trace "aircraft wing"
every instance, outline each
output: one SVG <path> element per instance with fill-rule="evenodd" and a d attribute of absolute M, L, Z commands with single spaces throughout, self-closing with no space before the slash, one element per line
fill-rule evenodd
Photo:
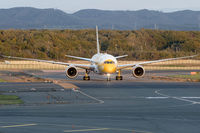
<path fill-rule="evenodd" d="M 197 56 L 199 55 L 194 55 L 192 56 L 188 56 L 175 58 L 171 58 L 158 60 L 151 61 L 141 62 L 136 64 L 132 64 L 118 65 L 117 69 L 120 70 L 120 69 L 124 69 L 130 67 L 132 67 L 138 65 L 142 65 L 154 63 L 163 62 L 173 60 L 177 60 L 181 59 L 192 58 Z"/>
<path fill-rule="evenodd" d="M 64 55 L 67 57 L 78 59 L 88 61 L 90 61 L 91 63 L 91 59 L 82 57 L 73 56 L 69 55 Z"/>
<path fill-rule="evenodd" d="M 121 56 L 114 57 L 117 59 L 127 57 L 129 55 L 123 55 Z"/>
<path fill-rule="evenodd" d="M 7 58 L 14 59 L 27 60 L 31 61 L 42 62 L 54 64 L 64 65 L 68 66 L 72 65 L 79 68 L 86 69 L 90 69 L 88 70 L 94 69 L 94 66 L 90 65 L 79 64 L 75 64 L 62 62 L 53 61 L 45 60 L 36 59 L 30 58 L 15 57 L 9 56 L 1 55 L 2 57 Z"/>

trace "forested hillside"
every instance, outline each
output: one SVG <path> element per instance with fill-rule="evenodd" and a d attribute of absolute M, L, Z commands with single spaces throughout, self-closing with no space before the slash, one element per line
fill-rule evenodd
<path fill-rule="evenodd" d="M 146 30 L 142 29 L 137 31 L 127 31 L 107 30 L 103 30 L 99 31 L 99 35 L 101 47 L 102 51 L 116 56 L 119 55 L 127 54 L 130 56 L 124 59 L 133 60 L 146 60 L 172 57 L 181 56 L 192 55 L 200 52 L 200 32 L 196 31 L 172 31 L 150 30 Z M 33 58 L 48 59 L 61 60 L 66 59 L 65 56 L 66 54 L 78 56 L 89 57 L 96 53 L 96 37 L 95 30 L 0 30 L 0 53 L 6 55 L 25 57 Z"/>

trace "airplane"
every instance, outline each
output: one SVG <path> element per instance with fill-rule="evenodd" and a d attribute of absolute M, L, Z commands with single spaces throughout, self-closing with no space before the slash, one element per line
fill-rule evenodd
<path fill-rule="evenodd" d="M 90 80 L 90 75 L 89 77 L 90 72 L 93 72 L 97 74 L 104 75 L 106 74 L 107 76 L 107 81 L 110 81 L 110 77 L 112 73 L 113 74 L 117 73 L 116 80 L 123 80 L 123 76 L 121 76 L 121 70 L 123 69 L 132 67 L 132 75 L 137 78 L 143 77 L 145 74 L 145 70 L 143 66 L 142 65 L 160 62 L 168 61 L 173 60 L 177 60 L 181 59 L 190 58 L 197 56 L 197 55 L 174 58 L 171 58 L 158 60 L 150 61 L 146 61 L 134 64 L 130 64 L 118 65 L 117 59 L 123 58 L 129 55 L 115 56 L 105 53 L 101 53 L 100 50 L 99 40 L 98 33 L 98 28 L 96 25 L 96 33 L 97 49 L 97 53 L 90 58 L 78 57 L 77 56 L 65 55 L 67 57 L 86 61 L 90 62 L 90 65 L 78 64 L 69 63 L 53 61 L 36 59 L 28 58 L 15 57 L 2 55 L 0 56 L 7 58 L 15 59 L 28 60 L 33 61 L 50 63 L 55 64 L 65 65 L 67 66 L 65 72 L 66 76 L 70 79 L 73 79 L 77 77 L 78 76 L 78 72 L 77 68 L 85 69 L 85 75 L 83 78 L 83 80 Z"/>

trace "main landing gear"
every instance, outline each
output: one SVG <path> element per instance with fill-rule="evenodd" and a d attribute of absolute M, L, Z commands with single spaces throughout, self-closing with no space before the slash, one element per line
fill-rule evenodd
<path fill-rule="evenodd" d="M 107 81 L 111 81 L 111 79 L 110 74 L 107 74 Z"/>
<path fill-rule="evenodd" d="M 116 76 L 116 80 L 123 80 L 123 76 L 121 76 L 121 70 L 118 70 L 118 75 Z"/>
<path fill-rule="evenodd" d="M 84 75 L 83 80 L 90 80 L 90 76 L 87 75 L 90 73 L 86 68 L 85 77 Z"/>

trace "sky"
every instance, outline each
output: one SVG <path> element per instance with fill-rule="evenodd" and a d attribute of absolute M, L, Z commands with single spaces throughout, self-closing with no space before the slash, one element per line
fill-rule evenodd
<path fill-rule="evenodd" d="M 167 12 L 190 9 L 191 10 L 196 10 L 200 11 L 200 0 L 0 0 L 0 9 L 4 8 L 4 9 L 8 8 L 17 7 L 25 7 L 46 8 L 51 8 L 60 9 L 68 13 L 72 13 L 82 9 L 92 9 L 113 10 L 137 10 L 144 9 L 157 10 Z"/>

